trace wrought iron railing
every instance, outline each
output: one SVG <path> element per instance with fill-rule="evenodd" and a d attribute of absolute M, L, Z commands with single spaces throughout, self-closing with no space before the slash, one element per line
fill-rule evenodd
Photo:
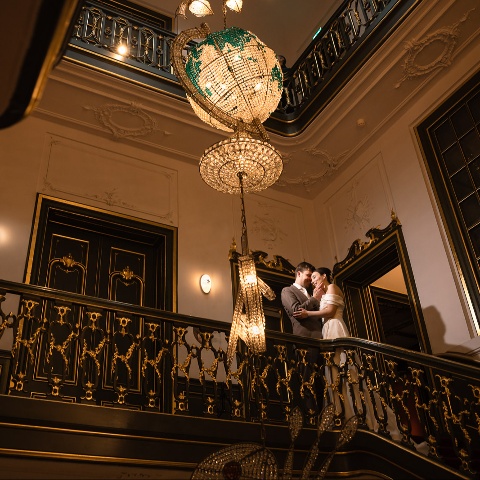
<path fill-rule="evenodd" d="M 332 98 L 416 4 L 420 0 L 345 0 L 304 53 L 285 74 L 283 96 L 276 111 L 266 123 L 267 128 L 288 135 L 298 133 Z M 155 21 L 155 17 L 126 6 L 120 10 L 119 3 L 106 0 L 86 0 L 75 24 L 66 57 L 75 60 L 88 62 L 99 69 L 103 69 L 175 95 L 186 97 L 171 68 L 170 43 L 176 36 L 168 29 L 165 21 Z M 118 47 L 124 47 L 125 52 L 120 55 Z M 110 65 L 107 69 L 101 59 Z M 351 58 L 355 51 L 355 60 Z"/>
<path fill-rule="evenodd" d="M 171 29 L 172 19 L 143 9 L 134 8 L 129 4 L 122 5 L 120 2 L 85 0 L 78 17 L 73 23 L 72 35 L 64 56 L 71 60 L 87 64 L 96 69 L 178 96 L 185 96 L 184 92 L 173 72 L 171 65 L 170 45 L 176 35 Z"/>
<path fill-rule="evenodd" d="M 302 106 L 312 98 L 316 90 L 334 68 L 345 59 L 350 50 L 363 41 L 368 34 L 387 12 L 401 0 L 380 0 L 376 1 L 362 0 L 346 0 L 322 29 L 301 57 L 294 64 L 286 76 L 285 94 L 279 110 L 288 113 Z"/>
<path fill-rule="evenodd" d="M 0 305 L 19 303 L 18 314 L 8 313 L 1 309 L 0 338 L 9 328 L 14 332 L 8 393 L 13 395 L 124 408 L 179 415 L 219 418 L 235 421 L 262 421 L 266 424 L 286 424 L 294 407 L 299 406 L 303 409 L 306 425 L 314 426 L 320 411 L 327 402 L 336 405 L 335 424 L 340 427 L 353 414 L 358 415 L 361 428 L 376 430 L 378 434 L 395 440 L 412 449 L 421 444 L 430 457 L 469 476 L 480 472 L 480 371 L 478 367 L 360 339 L 353 338 L 320 341 L 267 331 L 267 353 L 253 357 L 240 345 L 232 367 L 226 366 L 226 346 L 229 324 L 12 282 L 0 281 Z"/>
<path fill-rule="evenodd" d="M 286 73 L 284 83 L 284 93 L 278 108 L 270 122 L 272 127 L 280 128 L 280 124 L 274 120 L 281 120 L 297 124 L 286 129 L 285 133 L 297 133 L 317 115 L 366 61 L 419 2 L 407 0 L 345 0 L 325 25 L 300 57 Z M 307 118 L 300 119 L 301 115 Z"/>

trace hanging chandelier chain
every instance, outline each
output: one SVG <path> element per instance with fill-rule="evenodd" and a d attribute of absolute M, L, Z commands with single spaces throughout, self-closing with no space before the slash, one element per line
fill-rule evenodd
<path fill-rule="evenodd" d="M 226 1 L 228 0 L 223 0 L 222 5 L 223 18 L 224 26 L 224 31 L 227 27 L 226 17 L 227 15 L 227 10 Z"/>
<path fill-rule="evenodd" d="M 248 238 L 247 232 L 246 217 L 244 200 L 243 177 L 244 173 L 239 171 L 238 175 L 240 187 L 241 211 L 242 233 L 241 237 L 242 253 L 244 255 L 249 255 Z"/>

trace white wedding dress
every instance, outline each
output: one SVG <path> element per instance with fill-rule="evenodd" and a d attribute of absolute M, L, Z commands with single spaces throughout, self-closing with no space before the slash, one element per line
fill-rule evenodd
<path fill-rule="evenodd" d="M 338 380 L 338 367 L 342 368 L 347 361 L 346 355 L 342 348 L 337 348 L 334 356 L 332 365 L 327 364 L 325 374 L 326 374 L 327 388 L 330 401 L 334 403 L 339 414 L 342 410 L 342 402 L 338 392 L 341 391 L 344 399 L 343 403 L 345 410 L 345 421 L 355 414 L 354 405 L 350 387 L 347 390 L 347 384 L 346 379 L 342 380 L 342 386 Z M 324 294 L 321 299 L 320 304 L 320 311 L 329 304 L 333 304 L 337 307 L 334 318 L 325 319 L 322 331 L 323 339 L 333 339 L 351 336 L 343 319 L 344 303 L 343 297 L 335 294 Z M 349 382 L 353 387 L 354 395 L 359 415 L 363 413 L 363 408 L 366 408 L 365 422 L 371 430 L 378 431 L 379 426 L 374 413 L 374 409 L 369 392 L 365 385 L 359 385 L 358 371 L 355 365 L 348 365 L 347 374 L 349 378 Z M 387 428 L 393 440 L 400 441 L 402 436 L 398 428 L 394 413 L 387 405 Z M 383 412 L 378 394 L 375 398 L 378 412 Z M 360 388 L 363 392 L 365 401 L 363 407 L 360 393 Z M 356 358 L 355 363 L 359 364 L 359 359 Z M 378 416 L 383 419 L 383 413 Z"/>

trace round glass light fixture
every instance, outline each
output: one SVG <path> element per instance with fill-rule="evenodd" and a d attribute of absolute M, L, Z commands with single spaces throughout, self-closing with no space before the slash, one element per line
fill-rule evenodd
<path fill-rule="evenodd" d="M 206 150 L 200 160 L 199 169 L 203 180 L 211 187 L 224 193 L 241 194 L 239 174 L 242 175 L 243 188 L 245 193 L 262 191 L 276 182 L 283 170 L 283 162 L 280 154 L 270 143 L 243 134 L 218 142 Z"/>
<path fill-rule="evenodd" d="M 202 292 L 206 294 L 210 293 L 212 284 L 210 276 L 207 274 L 203 274 L 200 278 L 200 285 Z"/>

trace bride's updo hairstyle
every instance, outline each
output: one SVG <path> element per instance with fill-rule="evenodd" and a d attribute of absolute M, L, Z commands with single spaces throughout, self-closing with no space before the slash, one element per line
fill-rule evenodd
<path fill-rule="evenodd" d="M 325 267 L 320 267 L 315 269 L 315 271 L 321 275 L 323 275 L 325 274 L 329 283 L 333 283 L 333 279 L 331 270 Z"/>

